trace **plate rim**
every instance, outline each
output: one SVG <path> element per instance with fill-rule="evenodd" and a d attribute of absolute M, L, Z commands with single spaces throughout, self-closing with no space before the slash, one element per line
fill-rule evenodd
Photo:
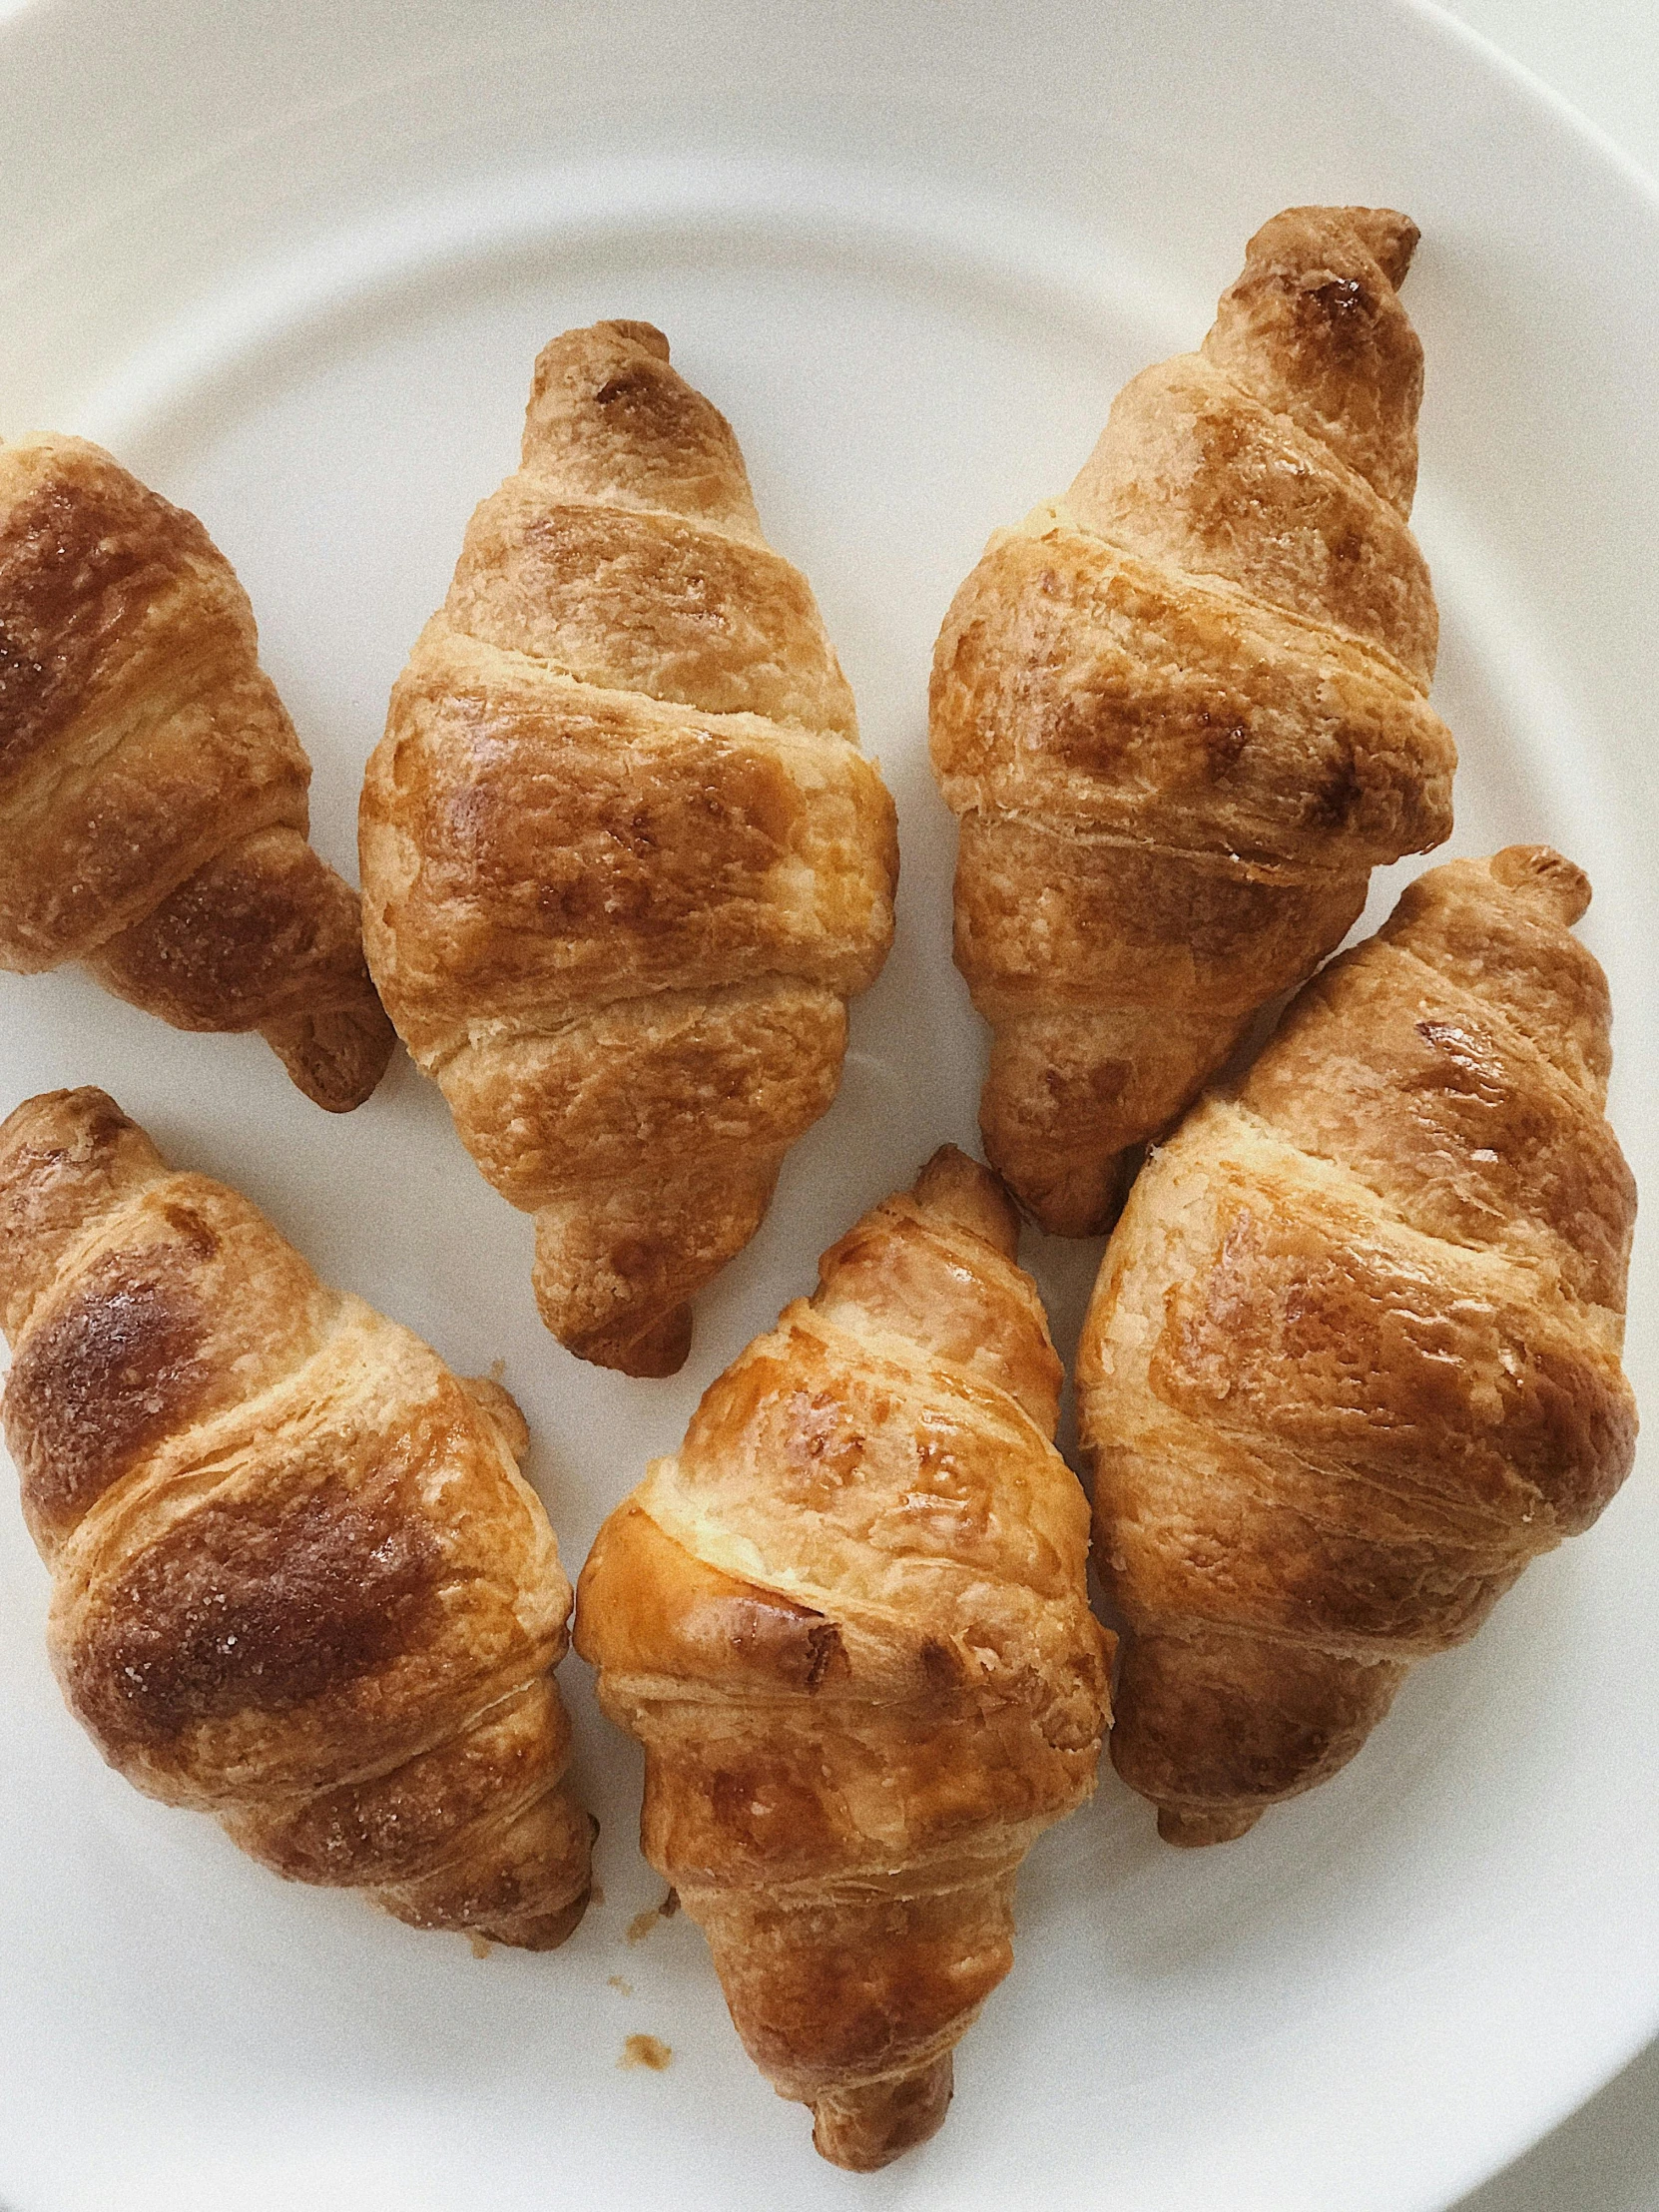
<path fill-rule="evenodd" d="M 1497 46 L 1487 35 L 1431 0 L 1389 0 L 1390 7 L 1402 17 L 1413 19 L 1462 49 L 1472 62 L 1506 80 L 1515 95 L 1549 116 L 1553 126 L 1578 144 L 1601 167 L 1611 169 L 1642 210 L 1659 243 L 1659 183 L 1598 126 L 1533 71 Z M 1611 2064 L 1598 2064 L 1586 2085 L 1565 2090 L 1552 2119 L 1539 2131 L 1529 2130 L 1497 2167 L 1483 2162 L 1479 2172 L 1463 2185 L 1463 2193 L 1498 2174 L 1609 2081 L 1659 2033 L 1659 1987 L 1655 1987 L 1650 2015 Z M 0 73 L 5 72 L 7 40 L 15 25 L 39 20 L 55 12 L 46 0 L 22 0 L 22 4 L 0 12 Z"/>

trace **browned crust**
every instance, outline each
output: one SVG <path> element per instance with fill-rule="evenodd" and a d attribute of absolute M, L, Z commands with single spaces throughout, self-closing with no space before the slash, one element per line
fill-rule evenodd
<path fill-rule="evenodd" d="M 287 1877 L 358 1887 L 416 1926 L 466 1928 L 540 1948 L 569 1931 L 587 1893 L 591 1824 L 568 1794 L 569 1730 L 549 1671 L 564 1651 L 570 1595 L 544 1513 L 512 1462 L 528 1441 L 521 1415 L 498 1384 L 457 1382 L 424 1345 L 357 1302 L 328 1291 L 254 1207 L 221 1184 L 173 1170 L 105 1093 L 80 1090 L 30 1099 L 0 1127 L 0 1300 L 14 1356 L 2 1409 L 30 1524 L 54 1575 L 50 1649 L 68 1701 L 110 1763 L 154 1797 L 215 1812 L 239 1842 Z"/>
<path fill-rule="evenodd" d="M 100 468 L 82 440 L 28 441 L 10 451 L 10 497 L 0 525 L 0 779 L 11 782 L 25 766 L 71 731 L 90 695 L 113 684 L 121 640 L 168 616 L 181 574 L 212 571 L 219 558 L 198 518 L 174 507 L 114 465 Z M 196 650 L 241 651 L 250 631 L 237 602 L 227 595 L 204 604 L 191 641 Z"/>
<path fill-rule="evenodd" d="M 261 1030 L 297 1086 L 328 1111 L 350 1111 L 374 1090 L 397 1040 L 369 978 L 362 950 L 359 899 L 294 830 L 263 830 L 218 854 L 139 922 L 106 941 L 87 963 L 111 990 L 185 1030 Z"/>
<path fill-rule="evenodd" d="M 1390 210 L 1288 210 L 1259 232 L 1201 349 L 1147 370 L 1120 393 L 1098 446 L 1066 495 L 994 537 L 945 616 L 930 692 L 930 750 L 943 795 L 962 823 L 955 892 L 957 961 L 994 1038 L 980 1121 L 988 1156 L 1045 1228 L 1073 1236 L 1108 1228 L 1126 1185 L 1129 1149 L 1159 1134 L 1230 1054 L 1251 1013 L 1314 970 L 1360 912 L 1371 867 L 1437 844 L 1449 832 L 1453 745 L 1427 701 L 1437 634 L 1428 574 L 1406 524 L 1415 474 L 1422 352 L 1396 297 L 1417 233 Z"/>
<path fill-rule="evenodd" d="M 386 732 L 366 777 L 360 823 L 368 955 L 400 1035 L 444 1089 L 463 1140 L 497 1189 L 538 1217 L 536 1293 L 546 1323 L 579 1356 L 638 1375 L 672 1373 L 690 1345 L 690 1299 L 759 1227 L 786 1149 L 830 1104 L 840 1075 L 847 998 L 874 979 L 890 942 L 897 855 L 892 801 L 857 747 L 852 703 L 805 579 L 764 543 L 731 426 L 669 366 L 667 342 L 651 326 L 609 321 L 556 338 L 538 359 L 520 468 L 473 516 L 446 605 L 426 628 L 393 692 Z"/>
<path fill-rule="evenodd" d="M 1382 931 L 1308 984 L 1237 1094 L 1202 1104 L 1147 1167 L 1108 1251 L 1078 1357 L 1082 1429 L 1096 1469 L 1096 1541 L 1103 1574 L 1132 1629 L 1112 1753 L 1122 1775 L 1161 1807 L 1160 1830 L 1184 1844 L 1241 1834 L 1268 1804 L 1316 1785 L 1358 1752 L 1412 1660 L 1467 1639 L 1532 1557 L 1592 1523 L 1630 1470 L 1637 1411 L 1618 1360 L 1636 1191 L 1602 1109 L 1609 1055 L 1606 980 L 1569 929 L 1589 897 L 1583 873 L 1545 847 L 1511 847 L 1489 860 L 1452 861 L 1411 884 Z"/>
<path fill-rule="evenodd" d="M 335 1111 L 362 1102 L 383 1072 L 393 1039 L 363 962 L 357 898 L 305 842 L 308 764 L 274 688 L 259 666 L 254 616 L 234 573 L 197 519 L 155 495 L 99 448 L 79 439 L 35 436 L 0 447 L 0 964 L 29 972 L 82 958 L 109 988 L 179 1027 L 210 1030 L 267 1029 L 295 1082 Z"/>
<path fill-rule="evenodd" d="M 643 1848 L 705 1931 L 739 2034 L 780 2092 L 811 2104 L 822 2155 L 857 2171 L 881 2166 L 939 2126 L 950 2095 L 950 2051 L 1011 1962 L 1013 1875 L 1032 1838 L 1089 1794 L 1105 1721 L 1110 1642 L 1088 1614 L 1083 1582 L 1086 1506 L 1052 1443 L 1060 1372 L 1034 1288 L 1016 1265 L 1017 1216 L 996 1179 L 946 1146 L 907 1192 L 879 1205 L 824 1256 L 817 1296 L 787 1312 L 705 1394 L 678 1458 L 660 1462 L 602 1528 L 581 1579 L 577 1633 L 607 1713 L 646 1745 Z"/>

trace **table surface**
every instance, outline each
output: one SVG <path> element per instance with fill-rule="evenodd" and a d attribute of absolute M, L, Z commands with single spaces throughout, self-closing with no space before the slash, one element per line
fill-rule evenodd
<path fill-rule="evenodd" d="M 1659 179 L 1659 7 L 1651 0 L 1442 0 L 1442 4 L 1563 97 L 1652 178 Z M 1519 2161 L 1459 2203 L 1454 2212 L 1659 2212 L 1659 2048 L 1656 2041 L 1599 2094 Z"/>

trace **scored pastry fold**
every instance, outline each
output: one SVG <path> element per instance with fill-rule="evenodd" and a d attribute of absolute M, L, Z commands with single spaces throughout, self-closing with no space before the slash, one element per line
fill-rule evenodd
<path fill-rule="evenodd" d="M 1223 1841 L 1246 1832 L 1266 1805 L 1322 1782 L 1357 1753 L 1415 1659 L 1467 1640 L 1529 1560 L 1592 1523 L 1630 1468 L 1637 1419 L 1620 1359 L 1635 1187 L 1603 1110 L 1610 1059 L 1606 980 L 1570 929 L 1589 901 L 1582 872 L 1546 847 L 1513 847 L 1431 870 L 1408 888 L 1383 930 L 1308 984 L 1237 1095 L 1213 1095 L 1191 1113 L 1140 1176 L 1106 1254 L 1078 1356 L 1080 1426 L 1095 1469 L 1096 1559 L 1128 1627 L 1112 1750 L 1120 1774 L 1159 1807 L 1159 1831 L 1178 1844 Z"/>
<path fill-rule="evenodd" d="M 1034 1838 L 1092 1791 L 1106 1712 L 1108 1638 L 1089 1615 L 1085 1591 L 1087 1504 L 1052 1442 L 1061 1375 L 1034 1286 L 1016 1265 L 1017 1216 L 993 1177 L 947 1146 L 908 1192 L 881 1203 L 824 1257 L 816 1297 L 795 1303 L 707 1391 L 677 1456 L 659 1461 L 601 1530 L 578 1586 L 577 1648 L 598 1667 L 601 1706 L 647 1750 L 642 1847 L 705 1932 L 739 2034 L 780 2093 L 813 2106 L 817 2148 L 841 2166 L 875 2168 L 935 2131 L 951 2095 L 951 2050 L 1010 1965 L 1014 1875 Z"/>
<path fill-rule="evenodd" d="M 1160 1132 L 1228 1056 L 1255 1011 L 1313 970 L 1360 914 L 1372 866 L 1438 844 L 1450 831 L 1451 738 L 1427 705 L 1438 623 L 1426 568 L 1407 525 L 1415 479 L 1422 351 L 1396 296 L 1418 236 L 1406 218 L 1384 209 L 1290 209 L 1260 230 L 1202 347 L 1143 372 L 1119 394 L 1099 444 L 1068 492 L 994 537 L 948 611 L 935 651 L 929 722 L 935 775 L 959 823 L 955 957 L 994 1036 L 980 1116 L 988 1157 L 1046 1229 L 1081 1236 L 1110 1226 L 1133 1146 Z"/>
<path fill-rule="evenodd" d="M 690 1347 L 690 1298 L 760 1226 L 788 1146 L 830 1105 L 839 1080 L 849 997 L 875 978 L 891 937 L 896 848 L 892 802 L 858 747 L 852 701 L 804 577 L 764 542 L 738 443 L 725 419 L 669 366 L 667 341 L 646 323 L 605 322 L 555 338 L 537 360 L 519 469 L 473 516 L 450 591 L 400 676 L 362 794 L 361 844 L 368 956 L 394 1021 L 417 1060 L 441 1085 L 462 1139 L 493 1186 L 537 1219 L 536 1297 L 549 1328 L 581 1357 L 641 1375 L 673 1373 Z"/>
<path fill-rule="evenodd" d="M 0 966 L 28 973 L 82 961 L 111 991 L 183 1030 L 261 1031 L 301 1091 L 332 1112 L 360 1105 L 382 1075 L 395 1040 L 364 966 L 358 898 L 307 842 L 309 764 L 274 687 L 259 665 L 257 631 L 246 593 L 199 521 L 149 490 L 102 449 L 79 438 L 39 434 L 0 444 Z"/>
<path fill-rule="evenodd" d="M 566 1648 L 570 1593 L 543 1508 L 516 1468 L 529 1438 L 516 1404 L 496 1382 L 457 1380 L 419 1340 L 354 1298 L 329 1291 L 255 1207 L 221 1183 L 169 1169 L 149 1139 L 102 1091 L 87 1089 L 32 1098 L 0 1125 L 0 1318 L 14 1353 L 2 1410 L 29 1526 L 53 1576 L 49 1648 L 68 1703 L 108 1761 L 148 1796 L 216 1814 L 238 1845 L 287 1878 L 360 1890 L 401 1920 L 541 1949 L 565 1939 L 588 1896 L 592 1824 L 565 1787 L 571 1733 L 551 1671 Z"/>

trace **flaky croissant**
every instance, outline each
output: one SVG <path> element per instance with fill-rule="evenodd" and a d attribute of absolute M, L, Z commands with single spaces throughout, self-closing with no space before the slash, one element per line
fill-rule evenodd
<path fill-rule="evenodd" d="M 529 1440 L 516 1405 L 497 1383 L 457 1381 L 427 1347 L 356 1299 L 328 1291 L 258 1210 L 225 1185 L 168 1168 L 147 1136 L 101 1091 L 86 1089 L 32 1098 L 0 1125 L 0 1317 L 14 1353 L 2 1410 L 30 1529 L 54 1576 L 49 1649 L 68 1702 L 109 1762 L 151 1797 L 217 1814 L 237 1844 L 289 1879 L 360 1889 L 401 1920 L 543 1949 L 571 1933 L 587 1900 L 592 1825 L 563 1785 L 571 1735 L 551 1670 L 566 1648 L 570 1593 L 544 1511 L 514 1464 Z"/>
<path fill-rule="evenodd" d="M 1090 1616 L 1084 1591 L 1087 1507 L 1053 1442 L 1060 1372 L 1034 1285 L 1016 1266 L 1017 1217 L 992 1176 L 947 1146 L 909 1192 L 881 1203 L 824 1257 L 817 1296 L 795 1304 L 707 1391 L 677 1457 L 660 1460 L 601 1530 L 578 1586 L 577 1648 L 598 1667 L 601 1706 L 647 1748 L 643 1848 L 705 1931 L 739 2034 L 781 2094 L 812 2105 L 819 2151 L 843 2167 L 875 2168 L 935 2131 L 951 2095 L 951 2050 L 1010 1965 L 1014 1875 L 1033 1838 L 1092 1791 L 1104 1725 L 1110 1640 Z"/>
<path fill-rule="evenodd" d="M 198 520 L 150 491 L 99 447 L 74 437 L 35 435 L 0 445 L 0 966 L 29 973 L 80 960 L 113 992 L 184 1030 L 261 1031 L 301 1091 L 332 1112 L 360 1105 L 383 1074 L 394 1040 L 363 962 L 358 898 L 307 843 L 309 765 L 273 685 L 258 664 L 255 618 L 234 572 Z"/>
<path fill-rule="evenodd" d="M 957 961 L 994 1036 L 980 1119 L 988 1157 L 1046 1229 L 1076 1236 L 1108 1227 L 1126 1174 L 1123 1153 L 1165 1127 L 1229 1055 L 1254 1011 L 1313 970 L 1360 914 L 1372 866 L 1438 843 L 1449 833 L 1453 743 L 1426 703 L 1438 626 L 1425 565 L 1406 524 L 1414 486 L 1422 351 L 1396 296 L 1418 233 L 1388 210 L 1289 210 L 1259 232 L 1201 349 L 1144 372 L 1120 393 L 1098 446 L 1067 494 L 994 537 L 944 619 L 931 687 L 931 753 L 944 798 L 961 820 L 955 896 Z"/>
<path fill-rule="evenodd" d="M 673 1373 L 690 1348 L 690 1296 L 749 1240 L 765 1214 L 786 1149 L 830 1104 L 840 1078 L 848 997 L 873 980 L 890 942 L 896 858 L 893 807 L 875 769 L 858 754 L 852 701 L 804 578 L 765 543 L 731 426 L 669 366 L 667 341 L 646 323 L 604 322 L 555 338 L 537 360 L 519 470 L 474 514 L 450 591 L 400 676 L 362 795 L 361 839 L 367 954 L 393 1020 L 419 1063 L 440 1082 L 463 1140 L 494 1187 L 537 1218 L 536 1296 L 548 1328 L 581 1357 L 642 1376 Z"/>
<path fill-rule="evenodd" d="M 1602 1109 L 1610 1060 L 1606 981 L 1569 929 L 1589 900 L 1582 873 L 1547 847 L 1510 847 L 1489 860 L 1447 863 L 1410 886 L 1382 931 L 1309 984 L 1236 1096 L 1214 1095 L 1193 1112 L 1140 1176 L 1106 1254 L 1077 1368 L 1083 1436 L 1096 1470 L 1096 1556 L 1129 1627 L 1112 1755 L 1123 1778 L 1159 1806 L 1159 1831 L 1176 1843 L 1221 1842 L 1247 1831 L 1266 1805 L 1322 1782 L 1357 1753 L 1415 1659 L 1466 1640 L 1530 1559 L 1592 1522 L 1630 1469 L 1637 1418 L 1619 1361 L 1635 1187 Z"/>

